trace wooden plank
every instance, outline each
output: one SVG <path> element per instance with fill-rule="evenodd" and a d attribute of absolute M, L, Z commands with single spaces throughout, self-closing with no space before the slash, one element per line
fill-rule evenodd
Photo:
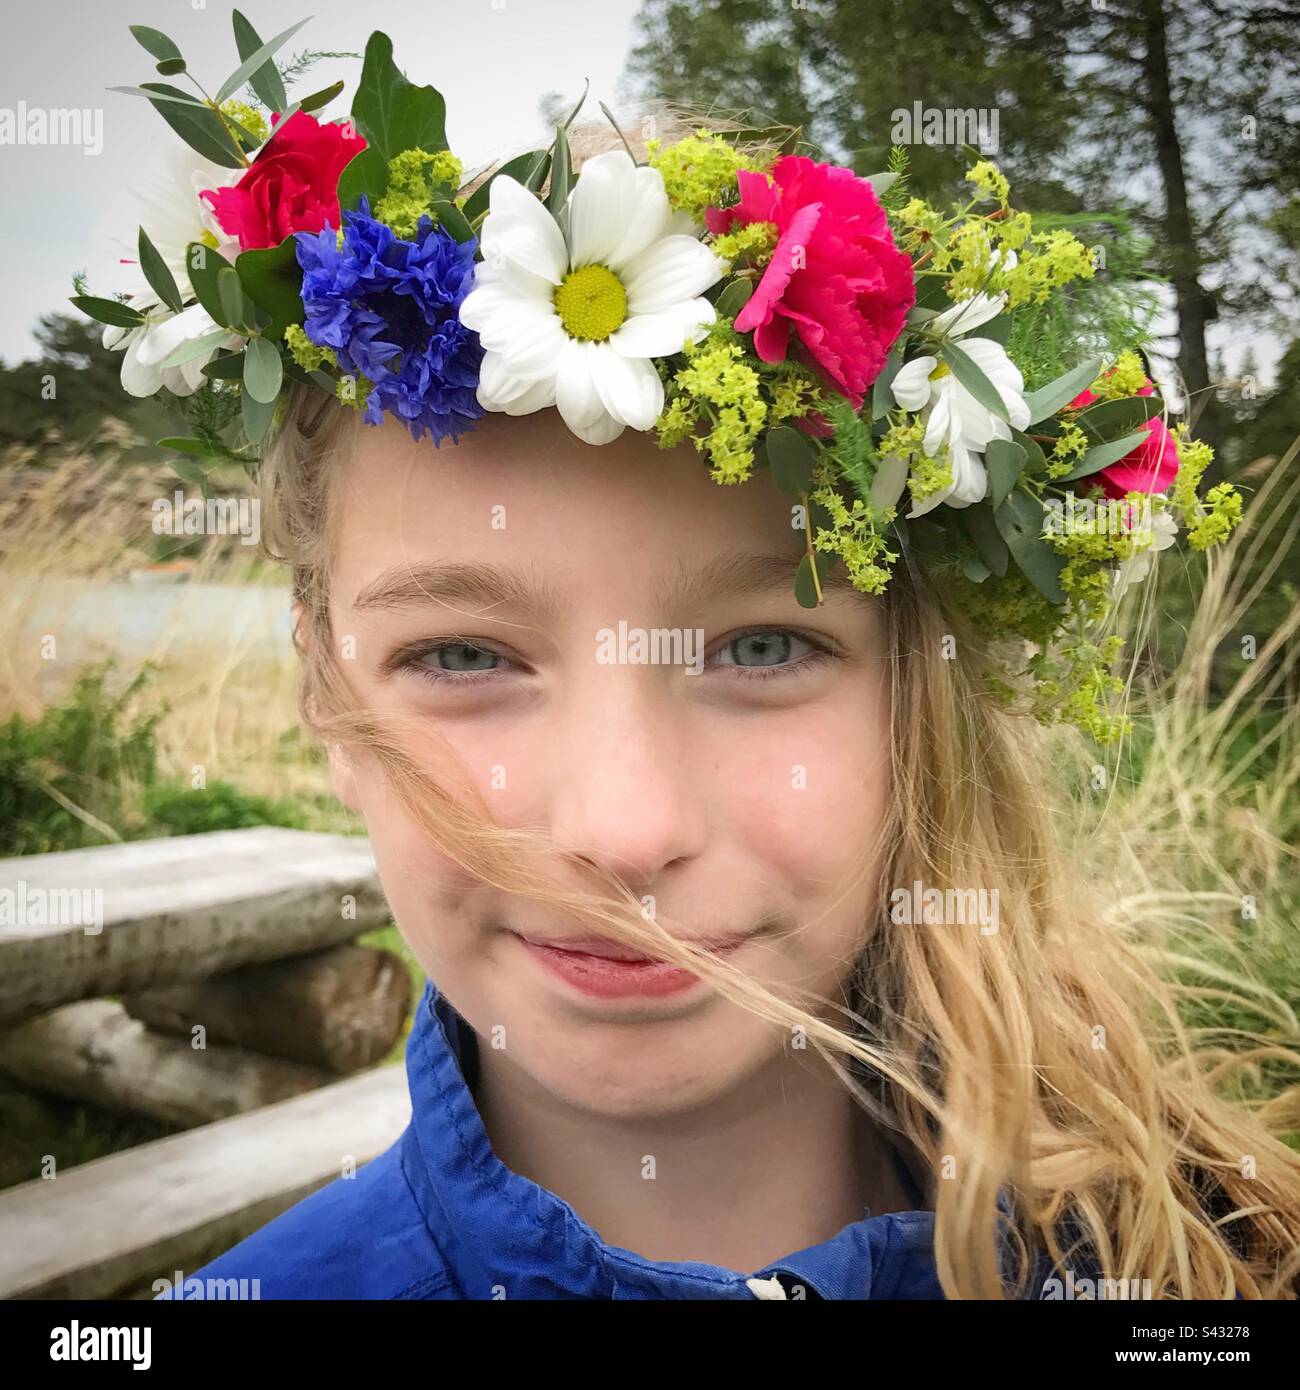
<path fill-rule="evenodd" d="M 108 1298 L 183 1269 L 187 1274 L 341 1173 L 349 1159 L 359 1166 L 389 1148 L 410 1120 L 410 1105 L 405 1068 L 389 1064 L 279 1103 L 69 1169 L 52 1179 L 29 1182 L 0 1194 L 0 1298 Z"/>
<path fill-rule="evenodd" d="M 347 941 L 390 920 L 367 839 L 269 827 L 257 827 L 0 860 L 0 1024 L 22 1020 L 70 1001 L 200 978 L 242 965 L 306 952 Z"/>
<path fill-rule="evenodd" d="M 354 945 L 343 945 L 300 956 L 240 967 L 206 979 L 123 996 L 122 1003 L 129 1014 L 155 1029 L 186 1040 L 187 1048 L 195 1028 L 201 1026 L 206 1043 L 226 1044 L 343 1075 L 380 1063 L 397 1042 L 412 1005 L 413 982 L 404 962 L 391 951 Z"/>
<path fill-rule="evenodd" d="M 114 1112 L 140 1114 L 177 1126 L 193 1127 L 240 1114 L 313 1090 L 335 1079 L 329 1071 L 229 1046 L 192 1047 L 189 1041 L 154 1031 L 129 1015 L 120 1003 L 109 1000 L 90 1000 L 67 1005 L 0 1031 L 0 1070 L 29 1088 L 99 1105 Z"/>

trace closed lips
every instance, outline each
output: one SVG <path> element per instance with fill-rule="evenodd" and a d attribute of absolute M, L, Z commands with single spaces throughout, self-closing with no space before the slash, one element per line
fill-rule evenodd
<path fill-rule="evenodd" d="M 613 960 L 653 963 L 655 958 L 646 956 L 640 948 L 601 938 L 573 938 L 560 941 L 549 941 L 528 937 L 522 937 L 528 944 L 571 954 L 578 954 Z M 728 950 L 740 945 L 745 938 L 735 937 L 714 941 L 689 942 L 703 950 L 719 951 Z"/>

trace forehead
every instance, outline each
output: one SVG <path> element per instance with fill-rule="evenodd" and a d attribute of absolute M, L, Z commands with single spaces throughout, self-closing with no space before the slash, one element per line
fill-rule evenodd
<path fill-rule="evenodd" d="M 764 468 L 745 483 L 723 486 L 711 480 L 706 461 L 690 444 L 660 451 L 653 436 L 629 430 L 613 443 L 592 447 L 575 438 L 552 408 L 527 417 L 490 414 L 456 444 L 414 440 L 392 421 L 358 431 L 355 448 L 337 476 L 333 498 L 334 594 L 344 604 L 385 599 L 384 582 L 400 584 L 400 570 L 420 570 L 427 580 L 442 566 L 441 582 L 470 599 L 466 567 L 501 570 L 498 600 L 509 599 L 522 579 L 539 602 L 561 603 L 576 593 L 653 595 L 665 603 L 694 597 L 687 581 L 693 574 L 706 592 L 732 587 L 792 594 L 795 569 L 807 545 L 804 531 L 792 525 L 794 500 L 778 490 Z"/>

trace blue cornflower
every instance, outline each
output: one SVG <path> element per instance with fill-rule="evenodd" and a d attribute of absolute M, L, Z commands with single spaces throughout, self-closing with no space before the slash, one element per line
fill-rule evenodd
<path fill-rule="evenodd" d="M 379 424 L 384 410 L 402 420 L 417 440 L 428 430 L 437 445 L 447 435 L 454 440 L 485 412 L 475 397 L 483 355 L 477 333 L 460 323 L 458 308 L 473 284 L 476 240 L 459 243 L 427 216 L 422 216 L 414 240 L 405 240 L 371 216 L 368 200 L 362 197 L 358 210 L 343 212 L 343 241 L 340 247 L 336 230 L 327 225 L 320 233 L 297 233 L 295 252 L 304 272 L 301 295 L 306 313 L 304 330 L 313 343 L 332 349 L 342 370 L 373 382 L 363 413 L 368 424 Z"/>

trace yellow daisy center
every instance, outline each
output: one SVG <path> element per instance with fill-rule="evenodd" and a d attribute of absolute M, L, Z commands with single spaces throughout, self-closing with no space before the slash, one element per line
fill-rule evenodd
<path fill-rule="evenodd" d="M 950 373 L 950 368 L 947 363 L 939 362 L 929 375 L 928 380 L 938 380 Z"/>
<path fill-rule="evenodd" d="M 570 336 L 582 340 L 597 341 L 608 338 L 627 318 L 627 298 L 625 288 L 615 274 L 603 265 L 589 265 L 570 272 L 555 291 L 554 301 L 563 326 Z"/>

